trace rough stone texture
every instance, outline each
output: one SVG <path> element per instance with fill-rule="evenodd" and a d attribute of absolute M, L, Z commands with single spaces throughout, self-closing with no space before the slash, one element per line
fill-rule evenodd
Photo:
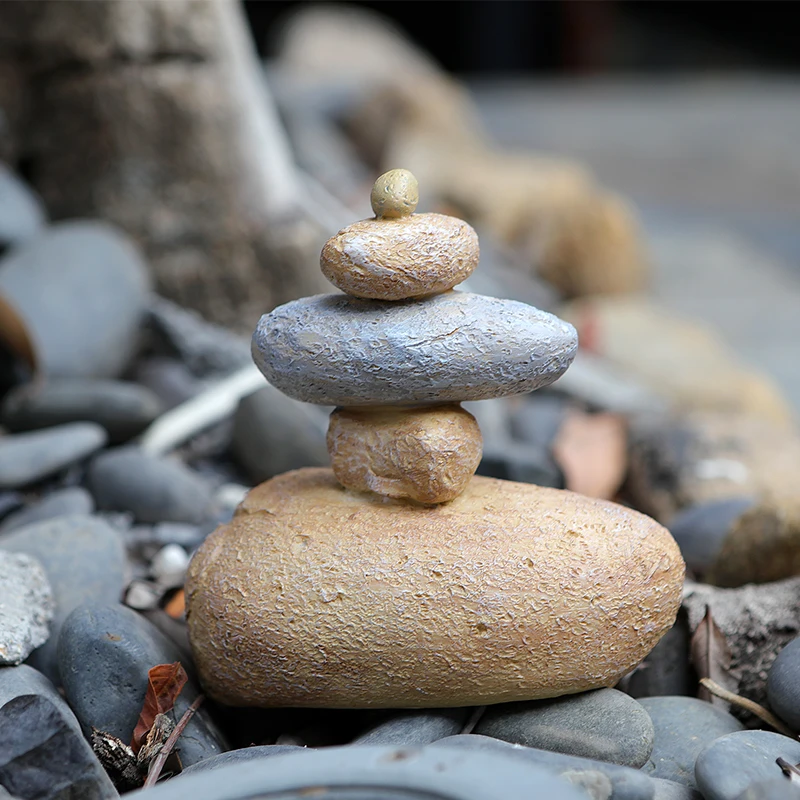
<path fill-rule="evenodd" d="M 55 683 L 60 683 L 56 658 L 56 649 L 60 630 L 64 620 L 75 607 L 86 602 L 117 602 L 121 596 L 125 578 L 126 561 L 122 534 L 97 517 L 75 515 L 25 526 L 0 538 L 0 549 L 32 555 L 43 565 L 52 589 L 56 606 L 50 636 L 46 643 L 31 655 L 29 662 Z"/>
<path fill-rule="evenodd" d="M 53 616 L 53 601 L 52 592 L 43 568 L 36 559 L 24 554 L 11 554 L 0 549 L 0 634 L 0 665 L 18 664 L 25 660 L 32 650 L 44 643 L 50 635 L 49 624 Z"/>
<path fill-rule="evenodd" d="M 627 508 L 561 491 L 474 477 L 465 492 L 449 504 L 426 509 L 342 488 L 328 469 L 306 469 L 282 475 L 250 491 L 230 524 L 217 529 L 193 556 L 186 582 L 189 632 L 201 680 L 211 696 L 232 705 L 331 707 L 434 707 L 472 705 L 548 697 L 612 685 L 646 655 L 674 621 L 682 590 L 683 564 L 673 539 L 657 523 Z"/>
<path fill-rule="evenodd" d="M 351 744 L 368 745 L 380 744 L 419 747 L 460 732 L 467 718 L 467 710 L 459 708 L 452 709 L 433 709 L 396 715 L 380 722 L 358 736 Z"/>
<path fill-rule="evenodd" d="M 355 297 L 383 300 L 399 300 L 421 297 L 449 290 L 466 279 L 477 268 L 479 257 L 478 236 L 471 226 L 459 219 L 441 214 L 428 213 L 393 219 L 371 219 L 354 223 L 327 241 L 321 252 L 320 263 L 323 274 L 338 288 Z"/>
<path fill-rule="evenodd" d="M 65 621 L 58 647 L 58 661 L 66 695 L 87 736 L 92 725 L 129 742 L 141 710 L 148 684 L 148 670 L 155 665 L 184 660 L 179 651 L 161 632 L 136 612 L 123 606 L 92 603 L 76 608 Z M 224 741 L 214 726 L 206 709 L 202 709 L 192 717 L 177 746 L 182 762 L 188 766 L 225 750 Z M 191 676 L 175 703 L 176 720 L 180 718 L 198 695 L 198 687 Z M 187 672 L 192 673 L 191 663 L 183 663 Z"/>
<path fill-rule="evenodd" d="M 475 729 L 475 733 L 501 739 L 512 743 L 639 768 L 647 762 L 653 747 L 654 732 L 652 722 L 632 698 L 622 692 L 609 688 L 555 699 L 496 706 L 488 709 Z"/>
<path fill-rule="evenodd" d="M 101 510 L 131 511 L 137 521 L 142 523 L 175 522 L 199 523 L 209 515 L 212 499 L 209 486 L 202 477 L 177 460 L 149 455 L 135 446 L 127 446 L 104 452 L 92 461 L 87 476 L 87 486 Z"/>
<path fill-rule="evenodd" d="M 5 785 L 14 796 L 44 800 L 64 800 L 69 797 L 84 800 L 101 800 L 119 797 L 116 790 L 81 733 L 80 725 L 69 707 L 55 688 L 41 673 L 26 665 L 0 669 L 0 789 Z"/>
<path fill-rule="evenodd" d="M 578 347 L 575 329 L 557 317 L 524 304 L 453 291 L 418 301 L 398 303 L 362 300 L 345 296 L 323 295 L 291 302 L 262 317 L 253 336 L 252 347 L 254 362 L 273 385 L 295 399 L 326 405 L 347 406 L 460 402 L 526 393 L 554 382 L 568 367 Z"/>
<path fill-rule="evenodd" d="M 695 775 L 698 788 L 706 800 L 735 800 L 753 784 L 782 776 L 780 768 L 775 761 L 780 757 L 792 764 L 800 763 L 800 743 L 781 734 L 760 730 L 747 730 L 729 734 L 719 738 L 707 746 L 698 756 L 695 767 Z"/>
<path fill-rule="evenodd" d="M 216 321 L 250 331 L 264 308 L 313 291 L 323 291 L 325 282 L 317 267 L 319 251 L 327 234 L 303 209 L 289 150 L 262 79 L 242 11 L 237 4 L 219 0 L 187 0 L 165 3 L 155 0 L 120 4 L 112 0 L 65 8 L 59 1 L 37 3 L 24 26 L 13 8 L 3 16 L 6 29 L 26 51 L 27 60 L 40 72 L 25 133 L 36 131 L 36 146 L 31 159 L 37 187 L 53 217 L 98 216 L 119 224 L 143 245 L 154 273 L 158 291 Z"/>
<path fill-rule="evenodd" d="M 693 633 L 709 608 L 715 622 L 724 635 L 731 652 L 731 669 L 739 678 L 738 692 L 763 705 L 767 704 L 767 675 L 778 653 L 800 633 L 800 577 L 762 585 L 749 585 L 736 589 L 723 589 L 687 581 L 682 607 L 687 611 L 690 629 Z"/>
<path fill-rule="evenodd" d="M 104 446 L 107 440 L 107 434 L 103 428 L 93 423 L 85 422 L 76 422 L 38 431 L 15 434 L 0 438 L 0 489 L 23 487 L 45 478 L 90 455 Z"/>
<path fill-rule="evenodd" d="M 374 183 L 370 197 L 370 203 L 377 218 L 397 218 L 409 216 L 414 213 L 419 201 L 419 189 L 417 179 L 407 169 L 393 169 L 379 176 Z"/>
<path fill-rule="evenodd" d="M 769 704 L 773 711 L 795 731 L 800 731 L 800 638 L 796 638 L 780 651 L 769 671 L 767 686 Z"/>
<path fill-rule="evenodd" d="M 0 252 L 7 246 L 21 243 L 35 235 L 46 224 L 46 216 L 40 200 L 32 192 L 10 169 L 0 162 L 0 208 L 3 212 L 0 218 Z M 0 139 L 2 139 L 3 120 L 2 96 L 0 93 Z M 3 151 L 0 147 L 0 159 Z"/>
<path fill-rule="evenodd" d="M 379 407 L 372 409 L 338 409 L 331 414 L 327 440 L 331 467 L 338 480 L 348 488 L 400 499 L 405 498 L 428 504 L 446 502 L 458 496 L 464 489 L 480 463 L 482 454 L 482 436 L 476 420 L 470 413 L 456 405 L 420 409 L 402 409 Z"/>
<path fill-rule="evenodd" d="M 697 757 L 703 748 L 719 737 L 742 730 L 744 726 L 733 716 L 708 702 L 689 697 L 673 697 L 646 698 L 639 701 L 652 719 L 655 733 L 653 751 L 643 770 L 654 777 L 670 780 L 696 788 L 694 769 Z"/>
<path fill-rule="evenodd" d="M 8 533 L 18 528 L 44 520 L 73 515 L 90 515 L 94 510 L 94 502 L 91 496 L 85 489 L 78 487 L 71 487 L 50 492 L 37 502 L 31 504 L 5 517 L 0 525 L 0 534 Z"/>
<path fill-rule="evenodd" d="M 40 385 L 23 386 L 7 394 L 0 409 L 0 422 L 11 431 L 23 431 L 77 421 L 89 421 L 101 425 L 107 432 L 112 443 L 127 441 L 143 431 L 161 413 L 161 402 L 151 391 L 135 383 L 107 380 L 55 379 Z"/>

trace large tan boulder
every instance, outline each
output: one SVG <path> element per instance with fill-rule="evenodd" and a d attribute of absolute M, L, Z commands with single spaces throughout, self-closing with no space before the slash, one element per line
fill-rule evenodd
<path fill-rule="evenodd" d="M 186 583 L 190 637 L 200 677 L 211 697 L 232 705 L 330 707 L 430 707 L 474 705 L 550 697 L 612 685 L 643 659 L 674 621 L 681 597 L 684 565 L 670 533 L 651 519 L 624 507 L 558 490 L 476 477 L 454 501 L 431 509 L 344 489 L 327 469 L 304 469 L 282 475 L 251 490 L 229 525 L 216 529 L 193 558 Z"/>

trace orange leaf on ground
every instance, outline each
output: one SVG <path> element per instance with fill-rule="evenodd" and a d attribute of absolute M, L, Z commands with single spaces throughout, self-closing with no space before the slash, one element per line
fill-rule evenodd
<path fill-rule="evenodd" d="M 627 470 L 627 433 L 625 419 L 619 415 L 610 413 L 587 414 L 576 410 L 567 415 L 553 443 L 553 456 L 563 472 L 567 489 L 590 497 L 609 500 L 614 497 L 622 484 Z"/>
<path fill-rule="evenodd" d="M 189 678 L 179 661 L 171 664 L 156 665 L 148 671 L 148 685 L 141 712 L 132 737 L 131 744 L 134 754 L 138 752 L 146 735 L 151 728 L 157 715 L 165 713 L 173 709 L 176 700 Z"/>
<path fill-rule="evenodd" d="M 183 589 L 179 589 L 167 603 L 164 608 L 167 614 L 174 619 L 179 619 L 184 616 L 185 610 L 185 594 Z"/>

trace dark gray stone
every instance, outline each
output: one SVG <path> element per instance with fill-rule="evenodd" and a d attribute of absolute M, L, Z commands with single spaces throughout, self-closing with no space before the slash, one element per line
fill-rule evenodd
<path fill-rule="evenodd" d="M 767 691 L 769 704 L 774 712 L 796 732 L 800 731 L 800 636 L 789 642 L 780 652 L 769 670 L 767 682 Z"/>
<path fill-rule="evenodd" d="M 546 700 L 531 701 L 490 706 L 476 727 L 475 733 L 492 737 L 516 744 L 639 768 L 648 761 L 653 747 L 654 731 L 650 717 L 636 701 L 624 693 L 613 689 L 600 689 L 593 691 Z"/>
<path fill-rule="evenodd" d="M 191 674 L 192 666 L 184 661 L 178 648 L 150 623 L 134 611 L 121 605 L 111 606 L 94 604 L 79 607 L 72 612 L 65 622 L 59 639 L 58 662 L 66 696 L 87 736 L 91 725 L 128 742 L 136 724 L 147 689 L 149 669 L 156 665 L 181 661 L 191 677 L 175 704 L 175 715 L 178 720 L 200 692 Z M 188 766 L 225 750 L 225 742 L 202 706 L 190 721 L 177 746 L 182 763 Z"/>
<path fill-rule="evenodd" d="M 142 432 L 161 412 L 162 407 L 159 398 L 146 388 L 134 383 L 113 380 L 64 378 L 50 380 L 45 383 L 19 387 L 6 397 L 0 410 L 0 422 L 11 431 L 23 431 L 48 427 L 71 422 L 84 421 L 93 422 L 105 428 L 111 443 L 125 442 Z"/>
<path fill-rule="evenodd" d="M 136 381 L 150 390 L 159 398 L 164 411 L 171 409 L 195 396 L 202 391 L 203 385 L 182 362 L 176 359 L 163 356 L 155 356 L 150 358 L 144 359 L 137 364 L 134 376 Z"/>
<path fill-rule="evenodd" d="M 49 637 L 54 605 L 52 591 L 42 566 L 34 557 L 21 553 L 11 553 L 0 549 L 0 665 L 19 664 L 37 647 L 43 644 Z"/>
<path fill-rule="evenodd" d="M 696 680 L 691 673 L 690 660 L 690 633 L 685 614 L 679 612 L 676 622 L 659 641 L 640 666 L 628 677 L 624 690 L 634 698 L 662 696 L 694 695 L 696 688 Z"/>
<path fill-rule="evenodd" d="M 504 755 L 542 768 L 558 775 L 576 771 L 597 771 L 607 776 L 611 781 L 613 789 L 612 800 L 653 800 L 655 791 L 655 783 L 651 778 L 639 770 L 606 762 L 589 759 L 513 744 L 482 735 L 465 734 L 444 738 L 426 746 L 425 750 L 458 748 L 466 750 L 472 754 L 486 752 Z"/>
<path fill-rule="evenodd" d="M 210 487 L 202 477 L 177 460 L 149 455 L 134 445 L 105 451 L 92 461 L 88 471 L 86 483 L 100 510 L 130 511 L 137 521 L 144 523 L 172 522 L 201 523 L 209 513 L 212 497 Z"/>
<path fill-rule="evenodd" d="M 291 399 L 275 388 L 269 385 L 243 398 L 240 402 L 234 417 L 232 454 L 255 484 L 281 473 L 303 467 L 328 466 L 330 462 L 326 444 L 328 414 L 316 407 Z"/>
<path fill-rule="evenodd" d="M 83 736 L 77 719 L 51 683 L 40 673 L 27 665 L 0 668 L 0 786 L 5 787 L 13 796 L 43 800 L 98 800 L 117 797 L 117 792 Z"/>
<path fill-rule="evenodd" d="M 586 800 L 586 793 L 542 768 L 495 753 L 400 748 L 385 746 L 324 748 L 225 765 L 217 769 L 166 782 L 156 787 L 127 795 L 132 800 L 245 800 L 270 797 L 282 800 L 301 800 L 319 794 L 333 798 L 362 798 L 368 800 L 485 800 L 501 796 L 505 800 Z"/>
<path fill-rule="evenodd" d="M 107 440 L 107 434 L 103 428 L 93 423 L 77 422 L 32 432 L 14 434 L 0 438 L 0 489 L 23 487 L 45 478 L 87 457 L 104 446 Z"/>
<path fill-rule="evenodd" d="M 4 164 L 0 162 L 0 253 L 6 247 L 18 244 L 34 237 L 46 225 L 46 214 L 42 202 L 24 182 L 20 179 Z"/>
<path fill-rule="evenodd" d="M 344 295 L 319 295 L 285 304 L 260 319 L 252 340 L 253 360 L 272 385 L 297 400 L 325 405 L 347 406 L 471 401 L 526 393 L 552 383 L 566 371 L 577 350 L 577 332 L 569 324 L 548 313 L 522 303 L 453 291 L 420 300 L 397 302 L 364 300 Z"/>
<path fill-rule="evenodd" d="M 431 709 L 402 713 L 380 722 L 354 739 L 353 744 L 366 745 L 384 744 L 388 745 L 421 746 L 460 732 L 467 717 L 467 710 L 459 708 Z"/>
<path fill-rule="evenodd" d="M 22 493 L 15 491 L 10 491 L 0 490 L 0 531 L 3 522 L 14 512 L 24 505 L 25 499 Z"/>
<path fill-rule="evenodd" d="M 0 537 L 0 549 L 28 554 L 39 560 L 44 568 L 53 591 L 55 609 L 50 638 L 30 656 L 29 662 L 56 684 L 60 683 L 56 653 L 59 633 L 64 620 L 75 607 L 86 602 L 110 603 L 119 601 L 125 581 L 125 552 L 121 533 L 97 517 L 75 515 L 32 524 Z"/>
<path fill-rule="evenodd" d="M 178 777 L 182 778 L 201 772 L 211 771 L 230 764 L 240 764 L 255 760 L 260 760 L 290 753 L 304 752 L 304 748 L 290 745 L 262 745 L 237 749 L 212 756 L 185 768 Z"/>
<path fill-rule="evenodd" d="M 761 730 L 745 730 L 718 738 L 701 751 L 696 761 L 695 776 L 697 787 L 706 800 L 733 800 L 755 784 L 782 777 L 782 772 L 775 759 L 782 758 L 792 764 L 800 763 L 800 743 L 783 735 Z"/>
<path fill-rule="evenodd" d="M 510 426 L 513 437 L 530 445 L 535 445 L 545 451 L 549 451 L 570 407 L 570 403 L 562 396 L 551 393 L 537 393 L 529 396 L 515 409 L 510 418 Z"/>
<path fill-rule="evenodd" d="M 649 760 L 643 767 L 643 771 L 655 777 L 677 782 L 695 788 L 694 768 L 698 755 L 706 746 L 719 737 L 745 729 L 735 717 L 710 703 L 689 697 L 650 697 L 639 701 L 651 717 L 655 733 L 654 748 Z"/>
<path fill-rule="evenodd" d="M 57 490 L 45 495 L 42 499 L 7 516 L 0 524 L 0 534 L 6 533 L 29 524 L 68 515 L 89 515 L 95 510 L 94 502 L 90 494 L 84 489 L 80 487 L 72 487 L 64 489 Z"/>
<path fill-rule="evenodd" d="M 697 575 L 701 576 L 714 565 L 733 524 L 756 502 L 753 498 L 743 497 L 741 498 L 726 498 L 681 510 L 670 521 L 668 527 L 673 537 L 678 544 L 688 568 Z"/>

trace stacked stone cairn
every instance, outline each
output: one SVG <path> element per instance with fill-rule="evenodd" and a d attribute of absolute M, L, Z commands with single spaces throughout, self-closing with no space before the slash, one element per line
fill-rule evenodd
<path fill-rule="evenodd" d="M 574 327 L 529 305 L 452 290 L 476 269 L 480 250 L 475 230 L 459 219 L 435 213 L 417 214 L 418 184 L 407 170 L 392 170 L 376 180 L 371 197 L 375 218 L 355 223 L 331 238 L 322 249 L 321 270 L 345 294 L 316 296 L 291 302 L 262 317 L 253 336 L 253 360 L 272 384 L 294 399 L 333 407 L 327 439 L 332 469 L 304 469 L 278 476 L 250 491 L 231 523 L 214 531 L 192 560 L 186 585 L 190 637 L 202 680 L 211 696 L 234 705 L 338 707 L 411 707 L 471 705 L 555 696 L 613 684 L 647 654 L 674 621 L 680 601 L 684 562 L 667 530 L 635 511 L 563 491 L 473 476 L 483 453 L 478 422 L 459 403 L 531 392 L 556 380 L 569 367 L 578 346 Z"/>

